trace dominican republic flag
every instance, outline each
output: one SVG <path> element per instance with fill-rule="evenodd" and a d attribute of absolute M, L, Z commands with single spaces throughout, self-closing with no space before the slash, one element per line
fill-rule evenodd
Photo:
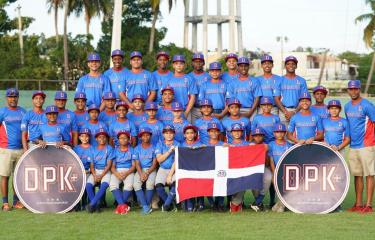
<path fill-rule="evenodd" d="M 176 161 L 176 173 L 175 171 L 176 180 L 177 202 L 195 197 L 206 196 L 227 196 L 242 191 L 250 189 L 257 189 L 259 190 L 263 188 L 263 176 L 265 165 L 266 150 L 264 145 L 255 145 L 251 146 L 229 147 L 215 146 L 217 147 L 204 147 L 195 149 L 178 147 L 175 157 Z"/>

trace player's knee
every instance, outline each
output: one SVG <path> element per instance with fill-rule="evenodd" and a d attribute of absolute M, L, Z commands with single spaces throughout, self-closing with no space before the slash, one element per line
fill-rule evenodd
<path fill-rule="evenodd" d="M 153 190 L 154 188 L 154 182 L 146 182 L 146 190 Z"/>
<path fill-rule="evenodd" d="M 110 186 L 109 187 L 111 192 L 117 189 L 118 189 L 120 188 L 116 185 L 110 184 Z"/>
<path fill-rule="evenodd" d="M 135 191 L 138 191 L 142 189 L 142 184 L 134 183 L 134 185 L 133 186 Z"/>
<path fill-rule="evenodd" d="M 123 189 L 125 190 L 123 191 L 132 191 L 133 189 L 133 185 L 131 184 L 125 184 Z"/>

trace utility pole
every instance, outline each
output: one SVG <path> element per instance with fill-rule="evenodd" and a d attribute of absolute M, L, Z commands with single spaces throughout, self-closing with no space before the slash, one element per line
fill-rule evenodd
<path fill-rule="evenodd" d="M 24 63 L 24 50 L 23 39 L 22 24 L 21 11 L 21 7 L 19 4 L 16 9 L 18 13 L 18 29 L 19 37 L 20 53 L 20 58 L 21 64 L 23 67 Z"/>
<path fill-rule="evenodd" d="M 329 49 L 326 49 L 324 52 L 322 65 L 320 71 L 318 82 L 318 84 L 316 85 L 320 86 L 321 84 L 322 79 L 326 63 L 327 57 L 327 56 Z"/>
<path fill-rule="evenodd" d="M 115 0 L 114 3 L 113 22 L 112 30 L 112 34 L 111 51 L 115 50 L 116 49 L 120 49 L 121 47 L 121 33 L 122 13 L 122 0 Z M 110 66 L 113 67 L 113 64 L 111 60 L 110 62 Z"/>
<path fill-rule="evenodd" d="M 284 58 L 283 53 L 284 55 L 284 42 L 287 42 L 288 40 L 289 39 L 285 36 L 277 36 L 276 38 L 277 42 L 280 42 L 281 46 L 281 75 L 284 75 L 284 64 L 283 62 Z"/>

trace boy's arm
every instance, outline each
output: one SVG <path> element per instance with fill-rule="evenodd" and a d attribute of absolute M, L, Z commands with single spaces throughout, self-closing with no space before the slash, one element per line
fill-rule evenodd
<path fill-rule="evenodd" d="M 195 94 L 190 94 L 189 101 L 184 114 L 185 114 L 186 119 L 189 113 L 193 107 L 195 102 L 195 98 L 196 98 Z"/>
<path fill-rule="evenodd" d="M 27 137 L 27 133 L 26 131 L 22 131 L 22 142 L 23 150 L 26 151 L 28 150 L 28 144 Z"/>
<path fill-rule="evenodd" d="M 106 175 L 111 168 L 112 164 L 112 160 L 108 160 L 107 163 L 107 164 L 101 175 L 103 177 Z"/>
<path fill-rule="evenodd" d="M 157 160 L 155 159 L 157 158 L 154 158 L 152 164 L 152 165 L 146 172 L 147 176 L 155 170 L 158 164 Z"/>

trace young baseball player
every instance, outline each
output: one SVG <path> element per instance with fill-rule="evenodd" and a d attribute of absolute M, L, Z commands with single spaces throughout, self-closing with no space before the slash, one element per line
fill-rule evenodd
<path fill-rule="evenodd" d="M 157 172 L 155 183 L 156 190 L 159 196 L 163 203 L 162 207 L 162 211 L 170 211 L 172 203 L 175 197 L 175 185 L 171 184 L 169 193 L 167 194 L 165 190 L 166 185 L 167 177 L 171 169 L 174 162 L 174 149 L 181 144 L 174 139 L 175 131 L 173 126 L 166 124 L 163 129 L 163 141 L 159 142 L 155 150 L 155 155 L 160 167 Z"/>
<path fill-rule="evenodd" d="M 287 135 L 289 140 L 294 143 L 305 144 L 310 144 L 314 141 L 319 141 L 323 140 L 324 135 L 323 134 L 322 122 L 320 117 L 311 112 L 310 108 L 311 104 L 311 95 L 307 92 L 303 92 L 300 96 L 299 100 L 299 104 L 301 109 L 299 112 L 292 116 L 290 123 L 288 127 L 288 133 Z"/>
<path fill-rule="evenodd" d="M 219 119 L 223 118 L 227 112 L 226 103 L 226 98 L 228 94 L 227 85 L 224 81 L 220 79 L 221 71 L 221 64 L 218 62 L 214 62 L 209 65 L 209 73 L 210 77 L 207 81 L 203 83 L 199 89 L 199 93 L 198 97 L 199 101 L 204 99 L 208 99 L 212 101 L 213 105 L 213 116 Z"/>
<path fill-rule="evenodd" d="M 98 119 L 100 121 L 106 124 L 108 130 L 109 128 L 109 126 L 115 121 L 117 117 L 115 109 L 116 100 L 115 93 L 113 92 L 105 92 L 103 95 L 103 99 L 105 108 L 104 110 L 100 112 Z"/>
<path fill-rule="evenodd" d="M 171 106 L 172 113 L 173 117 L 173 119 L 171 122 L 171 123 L 174 128 L 175 133 L 174 138 L 177 142 L 181 143 L 184 142 L 185 139 L 183 129 L 190 123 L 185 119 L 183 117 L 183 106 L 178 102 L 173 102 Z"/>
<path fill-rule="evenodd" d="M 97 145 L 95 134 L 99 129 L 103 129 L 107 132 L 108 132 L 107 127 L 104 123 L 98 120 L 99 114 L 100 113 L 99 106 L 95 105 L 96 104 L 92 104 L 88 106 L 89 121 L 82 127 L 90 129 L 91 133 L 90 140 L 90 145 L 95 146 Z"/>
<path fill-rule="evenodd" d="M 100 200 L 105 196 L 106 190 L 109 186 L 111 175 L 110 171 L 112 163 L 115 157 L 114 150 L 111 146 L 107 144 L 109 136 L 107 132 L 104 128 L 100 128 L 96 131 L 95 136 L 97 144 L 94 148 L 93 154 L 93 158 L 90 162 L 90 169 L 91 175 L 87 178 L 86 189 L 89 200 L 90 201 L 86 208 L 89 213 L 97 212 L 101 212 L 100 205 Z M 97 193 L 95 193 L 94 189 L 96 185 L 99 185 L 99 189 Z"/>
<path fill-rule="evenodd" d="M 227 101 L 229 116 L 225 117 L 221 122 L 225 131 L 225 136 L 224 141 L 228 143 L 232 143 L 232 136 L 231 132 L 233 124 L 238 123 L 244 128 L 244 132 L 245 133 L 241 134 L 243 140 L 248 140 L 250 135 L 251 129 L 251 124 L 248 118 L 242 117 L 241 118 L 240 111 L 241 103 L 238 99 L 234 98 L 231 98 Z"/>
<path fill-rule="evenodd" d="M 326 88 L 322 86 L 315 86 L 313 90 L 313 96 L 315 100 L 315 104 L 311 106 L 311 111 L 320 117 L 322 120 L 328 118 L 329 116 L 329 114 L 327 106 L 324 102 L 328 92 Z"/>
<path fill-rule="evenodd" d="M 173 88 L 174 92 L 174 100 L 182 104 L 184 108 L 184 114 L 187 119 L 189 119 L 188 116 L 194 105 L 196 97 L 196 95 L 198 92 L 195 81 L 189 75 L 185 74 L 185 57 L 182 55 L 173 55 L 173 66 L 174 72 L 173 76 L 168 79 L 167 85 Z"/>
<path fill-rule="evenodd" d="M 152 73 L 155 80 L 157 84 L 158 88 L 156 99 L 157 104 L 162 105 L 162 91 L 166 86 L 168 79 L 168 78 L 172 76 L 172 72 L 168 69 L 168 65 L 170 58 L 168 53 L 164 51 L 159 51 L 156 56 L 157 70 L 156 70 Z"/>
<path fill-rule="evenodd" d="M 233 53 L 228 53 L 230 54 L 226 55 L 225 60 L 228 71 L 223 73 L 221 77 L 223 81 L 229 85 L 232 81 L 238 77 L 238 73 L 237 68 L 238 57 L 237 55 Z"/>
<path fill-rule="evenodd" d="M 118 214 L 126 214 L 130 211 L 130 207 L 126 203 L 133 190 L 134 174 L 135 168 L 135 164 L 132 158 L 134 153 L 133 149 L 130 145 L 130 133 L 126 131 L 120 131 L 117 135 L 119 146 L 114 151 L 115 157 L 112 164 L 111 171 L 110 189 L 114 197 L 118 204 L 115 213 Z M 123 192 L 118 188 L 121 182 L 124 184 L 124 188 Z"/>
<path fill-rule="evenodd" d="M 116 109 L 117 117 L 116 121 L 112 123 L 109 129 L 110 141 L 110 145 L 115 146 L 119 146 L 118 140 L 117 136 L 119 132 L 125 131 L 130 133 L 131 136 L 130 143 L 133 147 L 136 145 L 137 141 L 136 139 L 137 135 L 137 129 L 134 123 L 127 118 L 128 105 L 125 102 L 121 101 L 116 104 Z"/>
<path fill-rule="evenodd" d="M 95 53 L 89 53 L 87 59 L 87 65 L 89 69 L 89 73 L 85 75 L 80 78 L 77 85 L 76 92 L 82 92 L 86 94 L 87 100 L 86 104 L 89 105 L 94 104 L 101 107 L 100 108 L 102 111 L 104 108 L 104 104 L 102 104 L 102 97 L 104 92 L 111 91 L 111 85 L 110 81 L 106 75 L 100 73 L 100 68 L 101 62 L 99 54 Z"/>
<path fill-rule="evenodd" d="M 88 120 L 89 122 L 89 116 L 86 110 L 86 94 L 81 92 L 76 92 L 74 98 L 74 103 L 76 107 L 74 113 L 76 120 L 77 128 L 78 132 L 86 123 Z"/>
<path fill-rule="evenodd" d="M 156 118 L 164 124 L 171 124 L 173 120 L 173 114 L 171 109 L 174 98 L 174 89 L 169 86 L 165 86 L 161 91 L 162 97 L 161 95 L 162 101 L 161 106 L 158 110 L 156 116 Z"/>
<path fill-rule="evenodd" d="M 275 124 L 280 122 L 280 117 L 271 113 L 273 106 L 273 97 L 263 96 L 260 100 L 260 108 L 262 111 L 262 113 L 255 116 L 251 124 L 253 129 L 254 128 L 260 128 L 265 132 L 264 141 L 267 144 L 272 141 L 274 140 L 273 129 L 273 127 Z"/>
<path fill-rule="evenodd" d="M 140 94 L 143 96 L 147 96 L 145 101 L 152 101 L 156 98 L 157 84 L 152 74 L 152 73 L 142 68 L 142 54 L 137 51 L 133 51 L 130 55 L 130 60 L 131 70 L 126 74 L 125 81 L 125 85 L 123 89 L 121 89 L 120 96 L 121 100 L 127 103 L 132 110 L 133 108 L 132 104 L 130 101 L 136 94 Z"/>
<path fill-rule="evenodd" d="M 211 100 L 209 99 L 202 99 L 200 102 L 200 108 L 202 117 L 196 120 L 195 126 L 198 128 L 200 142 L 204 144 L 207 144 L 209 140 L 209 136 L 207 130 L 208 124 L 211 122 L 215 122 L 220 128 L 220 132 L 224 131 L 222 126 L 220 120 L 213 116 L 213 104 Z M 220 139 L 222 139 L 222 136 L 220 136 Z"/>
<path fill-rule="evenodd" d="M 33 109 L 27 112 L 24 116 L 22 120 L 21 126 L 22 134 L 22 140 L 23 150 L 26 151 L 32 146 L 34 145 L 38 137 L 39 131 L 39 125 L 43 124 L 45 116 L 43 108 L 43 105 L 45 101 L 46 96 L 43 91 L 34 91 L 32 97 Z"/>
<path fill-rule="evenodd" d="M 147 113 L 144 110 L 145 101 L 142 95 L 138 94 L 135 94 L 132 100 L 133 110 L 134 111 L 126 113 L 126 117 L 132 122 L 133 122 L 136 128 L 137 133 L 140 125 L 140 124 L 146 121 L 148 117 Z"/>
<path fill-rule="evenodd" d="M 239 76 L 231 81 L 228 85 L 228 96 L 230 97 L 237 98 L 241 103 L 241 114 L 247 117 L 251 117 L 256 113 L 259 103 L 260 96 L 262 96 L 260 85 L 257 78 L 249 76 L 250 60 L 245 57 L 240 57 L 238 60 L 238 68 Z"/>
<path fill-rule="evenodd" d="M 133 160 L 135 161 L 136 171 L 134 178 L 134 189 L 138 200 L 143 209 L 142 213 L 147 214 L 151 213 L 152 209 L 150 206 L 154 192 L 157 162 L 155 155 L 155 147 L 151 143 L 152 130 L 147 127 L 143 128 L 141 126 L 138 135 L 142 142 L 134 149 Z M 146 194 L 142 191 L 142 186 L 144 182 L 146 186 Z"/>
<path fill-rule="evenodd" d="M 123 65 L 124 57 L 124 53 L 123 51 L 119 49 L 114 49 L 111 54 L 111 58 L 113 65 L 113 67 L 109 69 L 104 72 L 104 75 L 107 76 L 110 82 L 112 93 L 113 91 L 116 99 L 117 100 L 121 99 L 120 98 L 119 94 L 121 90 L 125 84 L 125 77 L 129 70 L 125 67 Z"/>
<path fill-rule="evenodd" d="M 156 103 L 154 102 L 147 102 L 145 106 L 145 110 L 148 116 L 148 119 L 144 122 L 140 124 L 140 128 L 149 128 L 152 130 L 151 143 L 151 144 L 155 146 L 159 143 L 158 142 L 162 140 L 162 134 L 163 126 L 162 122 L 157 120 L 156 118 L 156 114 L 158 107 Z"/>
<path fill-rule="evenodd" d="M 22 108 L 18 106 L 19 93 L 17 89 L 13 88 L 6 89 L 6 100 L 7 106 L 0 108 L 0 165 L 1 187 L 1 191 L 3 203 L 2 208 L 3 211 L 8 211 L 11 209 L 8 203 L 8 184 L 10 175 L 13 174 L 16 165 L 23 152 L 22 147 L 22 141 L 21 137 L 22 133 L 21 128 L 21 123 L 26 111 Z M 13 208 L 23 208 L 23 205 L 18 201 L 18 197 L 13 190 Z"/>

